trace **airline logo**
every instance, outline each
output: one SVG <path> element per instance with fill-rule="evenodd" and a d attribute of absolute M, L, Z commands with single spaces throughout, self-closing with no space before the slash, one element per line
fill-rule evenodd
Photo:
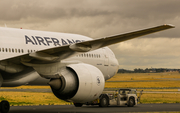
<path fill-rule="evenodd" d="M 39 45 L 49 46 L 52 45 L 58 46 L 69 45 L 75 43 L 83 42 L 83 40 L 77 40 L 69 39 L 65 39 L 61 38 L 60 40 L 56 38 L 44 37 L 37 36 L 33 36 L 29 37 L 30 36 L 25 35 L 25 40 L 26 44 Z"/>
<path fill-rule="evenodd" d="M 100 79 L 98 75 L 97 77 L 97 84 L 99 87 L 100 83 Z"/>

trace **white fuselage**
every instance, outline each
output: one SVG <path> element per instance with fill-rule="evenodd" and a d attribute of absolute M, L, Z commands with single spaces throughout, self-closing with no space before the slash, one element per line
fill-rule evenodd
<path fill-rule="evenodd" d="M 119 67 L 118 61 L 117 60 L 114 54 L 108 47 L 106 47 L 90 52 L 79 54 L 73 57 L 63 60 L 64 61 L 79 61 L 85 63 L 90 64 L 96 67 L 101 70 L 101 71 L 103 74 L 105 78 L 106 81 L 108 79 L 115 75 Z"/>
<path fill-rule="evenodd" d="M 85 36 L 73 34 L 64 33 L 46 32 L 41 31 L 25 30 L 21 29 L 21 30 L 17 29 L 7 28 L 0 28 L 0 61 L 1 61 L 29 54 L 34 52 L 43 50 L 56 47 L 59 46 L 63 46 L 89 40 L 93 40 L 90 38 Z M 68 57 L 64 59 L 59 62 L 58 68 L 67 64 L 76 63 L 85 63 L 90 64 L 98 68 L 103 74 L 106 81 L 108 79 L 115 75 L 118 69 L 119 65 L 117 60 L 114 54 L 108 47 L 104 47 L 90 52 L 83 53 L 79 52 L 73 55 L 69 55 Z M 36 71 L 40 74 L 42 72 L 38 72 L 38 68 Z M 20 81 L 22 80 L 17 79 Z M 13 83 L 13 81 L 10 82 Z"/>

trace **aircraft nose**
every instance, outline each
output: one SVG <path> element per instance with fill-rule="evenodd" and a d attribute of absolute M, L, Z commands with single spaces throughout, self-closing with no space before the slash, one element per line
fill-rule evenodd
<path fill-rule="evenodd" d="M 119 63 L 117 59 L 115 58 L 114 57 L 113 62 L 114 65 L 119 67 Z"/>

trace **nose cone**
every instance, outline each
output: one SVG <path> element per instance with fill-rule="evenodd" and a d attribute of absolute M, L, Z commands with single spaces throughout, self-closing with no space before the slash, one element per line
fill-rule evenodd
<path fill-rule="evenodd" d="M 119 63 L 117 59 L 116 58 L 115 56 L 112 60 L 111 58 L 111 62 L 114 66 L 114 71 L 116 71 L 116 74 L 119 68 Z"/>
<path fill-rule="evenodd" d="M 119 63 L 117 59 L 115 57 L 115 66 L 116 64 L 119 68 Z"/>
<path fill-rule="evenodd" d="M 115 64 L 117 69 L 116 74 L 119 68 L 119 63 L 117 59 L 115 59 Z"/>

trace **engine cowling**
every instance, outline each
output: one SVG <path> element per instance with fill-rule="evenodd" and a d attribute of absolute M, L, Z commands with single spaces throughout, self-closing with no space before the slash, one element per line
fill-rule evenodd
<path fill-rule="evenodd" d="M 68 101 L 79 103 L 83 103 L 91 101 L 99 97 L 102 93 L 104 88 L 105 82 L 104 77 L 102 73 L 99 69 L 94 66 L 88 64 L 84 64 L 82 63 L 80 64 L 72 64 L 60 69 L 59 72 L 59 78 L 57 79 L 51 79 L 49 83 L 53 92 L 56 97 L 63 100 Z"/>

